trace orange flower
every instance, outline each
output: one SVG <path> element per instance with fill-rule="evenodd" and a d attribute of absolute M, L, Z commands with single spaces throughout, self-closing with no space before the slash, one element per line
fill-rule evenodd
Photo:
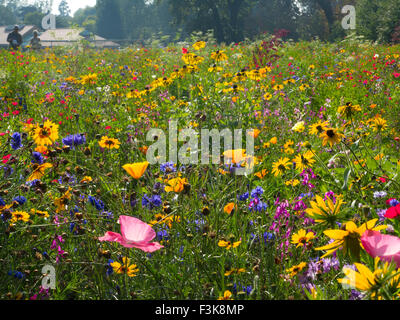
<path fill-rule="evenodd" d="M 186 179 L 187 178 L 175 178 L 167 181 L 168 186 L 165 186 L 165 191 L 168 192 L 174 192 L 178 193 L 183 191 L 186 184 L 187 185 L 188 183 Z"/>
<path fill-rule="evenodd" d="M 224 208 L 224 212 L 228 213 L 226 214 L 231 214 L 234 209 L 237 209 L 237 205 L 236 205 L 233 203 L 228 203 Z"/>
<path fill-rule="evenodd" d="M 253 129 L 253 130 L 249 132 L 249 135 L 253 137 L 253 138 L 257 138 L 259 135 L 261 131 L 258 129 Z"/>
<path fill-rule="evenodd" d="M 245 160 L 246 158 L 246 150 L 244 149 L 238 149 L 234 150 L 228 150 L 223 153 L 223 156 L 229 159 L 230 159 L 233 164 L 237 164 Z"/>
<path fill-rule="evenodd" d="M 148 147 L 146 146 L 142 146 L 144 147 L 139 147 L 139 149 L 145 156 L 147 153 Z"/>
<path fill-rule="evenodd" d="M 138 179 L 142 177 L 146 170 L 149 164 L 150 163 L 146 161 L 144 162 L 129 164 L 127 164 L 123 166 L 123 169 L 125 169 L 127 173 L 133 177 L 134 179 Z"/>

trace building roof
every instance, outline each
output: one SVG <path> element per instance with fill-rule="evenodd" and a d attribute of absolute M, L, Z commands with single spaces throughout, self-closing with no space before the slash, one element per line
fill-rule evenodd
<path fill-rule="evenodd" d="M 10 32 L 12 32 L 14 25 L 10 26 L 0 26 L 0 45 L 2 46 L 7 45 L 8 47 L 9 43 L 7 41 L 7 37 Z M 19 32 L 23 38 L 28 34 L 33 31 L 36 27 L 32 25 L 20 25 L 19 28 Z"/>
<path fill-rule="evenodd" d="M 47 30 L 41 34 L 39 36 L 42 46 L 46 47 L 59 46 L 65 46 L 77 41 L 83 40 L 89 33 L 85 30 L 81 29 L 59 28 L 60 29 Z M 116 43 L 96 35 L 92 38 L 88 38 L 89 41 L 93 41 L 96 47 L 119 47 L 119 44 Z"/>

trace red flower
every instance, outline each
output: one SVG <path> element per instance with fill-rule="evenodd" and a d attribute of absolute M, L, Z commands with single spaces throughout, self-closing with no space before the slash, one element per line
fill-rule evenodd
<path fill-rule="evenodd" d="M 188 52 L 189 51 L 185 48 L 182 48 L 182 52 L 183 54 L 187 54 Z"/>
<path fill-rule="evenodd" d="M 4 164 L 8 162 L 11 156 L 11 154 L 1 157 L 3 158 L 2 163 L 4 163 Z"/>
<path fill-rule="evenodd" d="M 390 219 L 394 219 L 399 216 L 400 216 L 400 204 L 397 205 L 392 207 L 391 206 L 388 210 L 387 208 L 385 215 L 383 216 Z"/>

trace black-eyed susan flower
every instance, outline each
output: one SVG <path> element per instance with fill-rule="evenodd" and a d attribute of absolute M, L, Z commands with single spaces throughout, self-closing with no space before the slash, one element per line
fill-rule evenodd
<path fill-rule="evenodd" d="M 325 230 L 324 234 L 335 241 L 325 246 L 319 247 L 314 250 L 324 250 L 328 251 L 321 257 L 323 258 L 331 254 L 340 248 L 342 248 L 345 255 L 350 254 L 354 259 L 358 260 L 359 258 L 361 247 L 361 237 L 366 230 L 370 230 L 377 231 L 381 230 L 386 229 L 387 225 L 376 226 L 378 219 L 372 219 L 358 227 L 352 220 L 344 224 L 342 229 L 337 229 Z"/>
<path fill-rule="evenodd" d="M 34 163 L 32 166 L 33 170 L 31 174 L 28 178 L 27 181 L 39 180 L 44 176 L 46 169 L 53 167 L 54 166 L 50 163 L 46 163 L 40 164 Z"/>
<path fill-rule="evenodd" d="M 239 275 L 238 274 L 246 272 L 247 271 L 243 268 L 234 268 L 229 270 L 224 273 L 225 276 L 229 276 L 233 274 L 235 275 Z"/>
<path fill-rule="evenodd" d="M 272 98 L 272 94 L 268 92 L 264 94 L 263 97 L 266 101 L 268 101 Z"/>
<path fill-rule="evenodd" d="M 226 60 L 228 59 L 226 53 L 225 55 L 224 51 L 219 50 L 215 52 L 214 52 L 211 54 L 211 58 L 217 62 L 221 62 Z"/>
<path fill-rule="evenodd" d="M 43 146 L 52 144 L 57 140 L 59 136 L 58 131 L 58 125 L 53 123 L 49 120 L 47 120 L 44 124 L 40 125 L 36 125 L 33 130 L 33 138 L 36 144 L 39 145 Z"/>
<path fill-rule="evenodd" d="M 333 128 L 327 128 L 324 132 L 320 134 L 320 138 L 324 139 L 323 140 L 322 143 L 324 147 L 326 144 L 327 146 L 328 142 L 331 147 L 336 144 L 340 143 L 344 136 L 343 134 L 339 133 L 337 129 Z"/>
<path fill-rule="evenodd" d="M 109 264 L 113 269 L 114 272 L 118 274 L 127 274 L 127 276 L 131 277 L 135 277 L 139 271 L 139 270 L 136 264 L 130 264 L 130 259 L 126 257 L 123 257 L 122 260 L 122 264 L 116 261 L 113 262 Z"/>
<path fill-rule="evenodd" d="M 309 150 L 305 152 L 305 153 L 297 155 L 293 160 L 296 166 L 296 169 L 301 172 L 305 169 L 312 167 L 315 162 L 315 159 L 313 159 L 314 155 L 312 151 L 310 150 Z"/>
<path fill-rule="evenodd" d="M 68 204 L 68 200 L 70 200 L 72 196 L 71 193 L 72 189 L 70 187 L 61 197 L 57 198 L 54 199 L 54 203 L 56 207 L 56 213 L 58 213 L 66 210 L 66 205 Z"/>
<path fill-rule="evenodd" d="M 49 216 L 48 212 L 47 211 L 43 211 L 37 210 L 32 208 L 31 210 L 31 214 L 34 215 L 35 215 L 42 218 L 48 218 Z"/>
<path fill-rule="evenodd" d="M 380 117 L 376 117 L 378 118 L 374 118 L 370 126 L 371 126 L 374 132 L 379 132 L 383 131 L 388 127 L 387 122 L 386 120 Z"/>
<path fill-rule="evenodd" d="M 96 73 L 91 73 L 93 74 L 90 74 L 82 76 L 80 81 L 78 82 L 83 85 L 91 84 L 95 84 L 97 82 L 98 76 Z"/>
<path fill-rule="evenodd" d="M 300 184 L 300 181 L 297 179 L 292 179 L 294 180 L 289 180 L 285 182 L 285 185 L 289 186 L 293 186 L 294 187 Z"/>
<path fill-rule="evenodd" d="M 349 102 L 344 105 L 339 107 L 337 111 L 341 116 L 349 119 L 357 112 L 361 111 L 361 109 L 360 105 L 354 105 L 350 102 Z"/>
<path fill-rule="evenodd" d="M 382 263 L 379 257 L 374 259 L 374 268 L 372 272 L 366 265 L 359 263 L 355 263 L 356 270 L 346 267 L 342 269 L 346 277 L 338 280 L 345 288 L 355 289 L 367 295 L 372 298 L 381 299 L 384 297 L 388 299 L 393 299 L 394 296 L 399 296 L 398 291 L 400 288 L 400 275 L 399 270 L 396 271 L 388 262 Z"/>
<path fill-rule="evenodd" d="M 217 299 L 220 300 L 233 300 L 232 295 L 232 293 L 228 290 L 226 290 L 223 295 L 224 296 L 221 296 Z"/>
<path fill-rule="evenodd" d="M 11 222 L 14 223 L 18 221 L 28 222 L 30 217 L 30 216 L 27 212 L 23 211 L 15 211 L 13 212 L 12 213 L 12 217 Z"/>
<path fill-rule="evenodd" d="M 341 205 L 344 203 L 341 197 L 337 195 L 335 203 L 328 197 L 324 202 L 324 199 L 318 195 L 316 195 L 316 201 L 310 201 L 311 208 L 307 208 L 304 212 L 318 223 L 321 223 L 333 226 L 335 222 L 339 220 L 341 216 L 340 215 L 341 211 L 340 210 Z"/>
<path fill-rule="evenodd" d="M 286 269 L 286 272 L 290 274 L 288 275 L 292 278 L 293 277 L 303 270 L 307 265 L 307 263 L 306 262 L 302 262 L 290 268 Z"/>
<path fill-rule="evenodd" d="M 195 50 L 199 50 L 205 47 L 206 46 L 206 42 L 202 41 L 199 41 L 195 42 L 192 46 Z"/>
<path fill-rule="evenodd" d="M 318 122 L 313 124 L 309 126 L 309 134 L 316 135 L 318 135 L 322 133 L 327 129 L 329 128 L 329 124 L 328 121 L 320 121 Z"/>
<path fill-rule="evenodd" d="M 286 158 L 281 158 L 277 161 L 272 164 L 272 174 L 273 172 L 275 176 L 281 175 L 287 171 L 290 167 L 291 164 L 290 159 L 285 157 Z"/>
<path fill-rule="evenodd" d="M 110 138 L 106 136 L 103 136 L 99 142 L 100 147 L 101 147 L 105 149 L 119 149 L 120 145 L 120 143 L 118 139 Z"/>
<path fill-rule="evenodd" d="M 221 240 L 218 242 L 218 246 L 221 247 L 225 248 L 226 250 L 230 250 L 231 248 L 235 248 L 239 246 L 241 243 L 241 241 L 234 242 L 230 241 Z"/>
<path fill-rule="evenodd" d="M 293 234 L 291 239 L 291 243 L 297 245 L 296 248 L 307 245 L 311 240 L 315 238 L 315 237 L 314 233 L 310 231 L 310 232 L 307 233 L 307 231 L 303 229 L 300 229 L 297 233 Z"/>

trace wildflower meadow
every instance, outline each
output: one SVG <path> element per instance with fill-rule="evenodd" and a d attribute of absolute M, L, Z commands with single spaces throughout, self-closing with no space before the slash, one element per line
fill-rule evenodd
<path fill-rule="evenodd" d="M 156 46 L 101 49 L 75 47 L 25 51 L 0 50 L 0 299 L 43 300 L 182 300 L 323 300 L 400 299 L 400 293 L 400 45 L 377 45 L 352 39 L 329 44 L 318 41 L 284 42 L 276 35 L 256 41 L 246 41 L 230 45 L 217 44 L 211 39 L 197 39 L 164 47 Z M 240 133 L 231 144 L 221 133 L 214 140 L 202 137 L 205 131 Z"/>

